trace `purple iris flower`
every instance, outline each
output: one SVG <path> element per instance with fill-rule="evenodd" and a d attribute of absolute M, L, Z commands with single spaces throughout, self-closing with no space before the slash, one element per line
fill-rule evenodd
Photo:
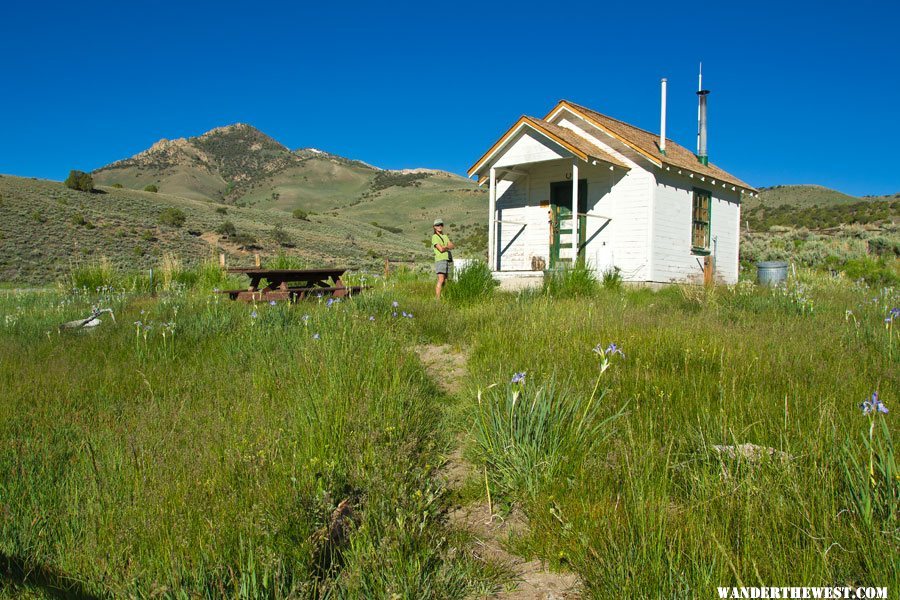
<path fill-rule="evenodd" d="M 369 321 L 375 321 L 375 317 L 374 316 L 370 316 L 369 319 Z"/>
<path fill-rule="evenodd" d="M 862 409 L 864 416 L 875 412 L 879 412 L 885 414 L 889 412 L 883 403 L 879 400 L 877 391 L 872 393 L 871 399 L 863 402 L 860 407 Z"/>
<path fill-rule="evenodd" d="M 526 372 L 516 372 L 509 383 L 513 384 L 517 384 L 524 383 L 526 375 Z"/>
<path fill-rule="evenodd" d="M 276 304 L 277 304 L 275 300 L 272 300 L 268 303 L 272 306 L 276 306 Z"/>
<path fill-rule="evenodd" d="M 314 333 L 312 337 L 312 339 L 316 340 L 320 339 L 320 334 L 318 333 Z"/>
<path fill-rule="evenodd" d="M 604 355 L 611 356 L 617 354 L 624 358 L 625 356 L 620 347 L 615 343 L 611 343 L 604 351 Z"/>
<path fill-rule="evenodd" d="M 334 298 L 329 298 L 326 304 L 327 307 L 331 307 L 333 303 L 334 305 L 335 300 Z"/>
<path fill-rule="evenodd" d="M 400 305 L 399 304 L 397 301 L 393 301 L 392 303 L 392 307 L 395 308 L 396 308 Z"/>
<path fill-rule="evenodd" d="M 255 319 L 258 317 L 258 313 L 254 310 L 251 314 L 251 318 Z"/>

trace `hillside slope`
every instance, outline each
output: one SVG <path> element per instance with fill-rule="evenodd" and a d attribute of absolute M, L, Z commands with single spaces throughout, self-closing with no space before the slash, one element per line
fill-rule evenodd
<path fill-rule="evenodd" d="M 46 282 L 61 278 L 74 266 L 105 257 L 125 269 L 142 269 L 157 265 L 163 253 L 174 253 L 190 264 L 226 252 L 231 264 L 249 264 L 256 251 L 268 257 L 280 253 L 298 257 L 312 266 L 338 265 L 352 267 L 377 264 L 386 257 L 408 260 L 428 260 L 427 249 L 423 244 L 366 223 L 339 215 L 319 214 L 300 220 L 282 212 L 250 207 L 237 207 L 173 195 L 111 188 L 106 187 L 93 194 L 74 191 L 57 182 L 0 175 L 0 281 Z M 160 215 L 167 209 L 176 209 L 185 214 L 185 223 L 179 227 L 161 224 Z M 223 236 L 216 232 L 227 221 L 232 223 L 238 236 Z"/>
<path fill-rule="evenodd" d="M 742 219 L 744 228 L 756 231 L 765 231 L 772 226 L 803 227 L 810 229 L 828 229 L 844 224 L 878 225 L 900 221 L 900 195 L 855 197 L 822 186 L 808 185 L 785 185 L 761 189 L 758 197 L 746 199 L 742 207 Z"/>
<path fill-rule="evenodd" d="M 161 140 L 145 151 L 96 170 L 94 174 L 96 184 L 142 190 L 152 183 L 164 194 L 223 203 L 239 207 L 251 207 L 291 213 L 297 209 L 310 213 L 327 214 L 376 224 L 397 232 L 411 242 L 421 243 L 429 234 L 431 221 L 438 216 L 444 218 L 456 232 L 466 236 L 483 237 L 487 192 L 468 179 L 434 169 L 383 170 L 361 162 L 310 148 L 293 151 L 249 125 L 237 124 L 215 129 L 196 137 L 173 140 Z"/>

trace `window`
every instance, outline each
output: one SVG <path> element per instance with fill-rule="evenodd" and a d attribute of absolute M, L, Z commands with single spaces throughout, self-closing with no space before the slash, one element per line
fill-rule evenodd
<path fill-rule="evenodd" d="M 710 219 L 711 193 L 707 191 L 695 189 L 693 193 L 692 228 L 692 246 L 693 250 L 705 251 L 709 250 L 710 230 Z"/>

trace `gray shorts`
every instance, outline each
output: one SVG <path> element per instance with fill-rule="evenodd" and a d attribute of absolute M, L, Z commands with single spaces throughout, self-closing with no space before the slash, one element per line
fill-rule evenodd
<path fill-rule="evenodd" d="M 449 267 L 449 261 L 445 260 L 440 261 L 435 261 L 435 274 L 443 274 L 447 275 Z"/>

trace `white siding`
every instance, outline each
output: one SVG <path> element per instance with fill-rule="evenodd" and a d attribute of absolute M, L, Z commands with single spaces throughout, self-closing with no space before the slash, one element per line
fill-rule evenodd
<path fill-rule="evenodd" d="M 517 135 L 492 165 L 496 167 L 500 167 L 539 162 L 558 159 L 570 156 L 569 152 L 546 138 L 529 130 L 525 130 Z"/>
<path fill-rule="evenodd" d="M 616 166 L 612 172 L 614 180 L 611 191 L 613 202 L 617 206 L 615 234 L 613 242 L 613 251 L 615 255 L 615 265 L 621 269 L 623 278 L 627 281 L 651 281 L 651 266 L 650 247 L 653 192 L 656 184 L 652 165 L 644 157 L 611 136 L 567 112 L 563 112 L 553 119 L 556 124 L 570 129 L 630 167 L 622 178 L 623 170 Z"/>
<path fill-rule="evenodd" d="M 546 258 L 549 254 L 549 243 L 541 224 L 546 223 L 546 209 L 541 209 L 538 204 L 533 204 L 529 199 L 529 177 L 517 175 L 514 181 L 500 180 L 497 186 L 497 214 L 498 222 L 497 250 L 499 258 L 499 270 L 504 271 L 523 271 L 532 269 L 532 257 L 537 256 Z"/>
<path fill-rule="evenodd" d="M 612 171 L 605 165 L 590 166 L 579 160 L 579 177 L 588 181 L 588 216 L 586 220 L 586 241 L 585 256 L 589 266 L 602 271 L 614 266 L 619 267 L 627 280 L 640 281 L 646 279 L 648 258 L 647 247 L 649 203 L 647 188 L 647 173 L 640 170 L 633 170 L 627 173 L 620 168 Z M 549 266 L 550 237 L 548 207 L 551 191 L 551 183 L 564 181 L 571 184 L 571 160 L 560 160 L 528 167 L 528 176 L 516 175 L 514 181 L 501 181 L 498 185 L 497 211 L 499 220 L 507 222 L 498 225 L 498 243 L 501 271 L 532 270 L 532 257 L 539 257 Z M 563 247 L 561 257 L 571 257 L 571 251 Z M 524 227 L 514 222 L 528 223 Z"/>
<path fill-rule="evenodd" d="M 691 252 L 692 188 L 696 185 L 711 192 L 711 247 L 715 250 L 716 278 L 727 283 L 736 282 L 738 274 L 740 196 L 738 192 L 661 171 L 650 161 L 623 143 L 567 111 L 562 111 L 552 119 L 556 124 L 570 129 L 629 166 L 628 171 L 602 162 L 592 165 L 579 160 L 579 177 L 588 181 L 588 211 L 585 255 L 589 266 L 600 272 L 616 266 L 626 281 L 664 282 L 702 280 L 702 258 Z M 572 159 L 568 151 L 540 135 L 527 130 L 518 134 L 491 166 L 500 168 L 497 190 L 497 247 L 500 271 L 530 271 L 536 256 L 549 266 L 550 234 L 548 217 L 551 183 L 564 181 L 571 184 Z M 513 167 L 528 174 L 504 174 L 501 167 Z M 571 257 L 570 247 L 561 251 L 561 257 Z"/>
<path fill-rule="evenodd" d="M 733 192 L 702 182 L 672 175 L 660 175 L 656 190 L 655 211 L 653 221 L 652 253 L 653 271 L 652 280 L 660 282 L 686 281 L 701 282 L 703 277 L 703 257 L 691 252 L 692 212 L 693 187 L 712 192 L 710 249 L 715 253 L 716 279 L 727 283 L 736 283 L 738 274 L 738 252 L 739 242 L 737 238 L 740 209 L 739 192 Z"/>

